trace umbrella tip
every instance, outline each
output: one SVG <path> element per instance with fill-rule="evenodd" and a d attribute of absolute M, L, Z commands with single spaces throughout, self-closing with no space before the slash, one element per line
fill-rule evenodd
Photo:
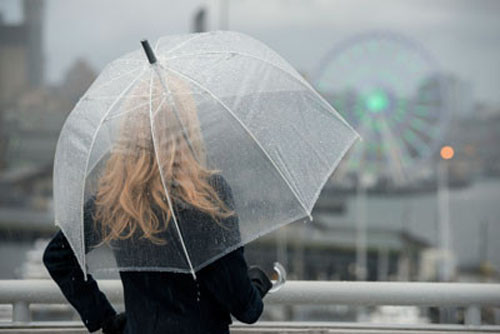
<path fill-rule="evenodd" d="M 151 65 L 155 64 L 157 60 L 155 55 L 147 39 L 140 40 L 149 62 Z"/>

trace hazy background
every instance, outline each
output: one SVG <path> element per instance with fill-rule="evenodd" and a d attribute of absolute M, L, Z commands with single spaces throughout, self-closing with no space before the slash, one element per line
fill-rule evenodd
<path fill-rule="evenodd" d="M 283 263 L 292 279 L 327 280 L 440 281 L 500 282 L 500 147 L 500 2 L 495 0 L 455 1 L 405 0 L 362 1 L 358 0 L 248 0 L 176 1 L 156 0 L 138 1 L 0 0 L 0 279 L 48 277 L 41 263 L 41 255 L 49 237 L 57 230 L 53 224 L 52 179 L 53 158 L 58 135 L 66 117 L 80 97 L 106 64 L 125 53 L 140 47 L 139 40 L 146 38 L 153 42 L 163 35 L 191 33 L 194 29 L 196 13 L 204 12 L 203 30 L 229 29 L 246 33 L 264 42 L 284 57 L 353 124 L 367 122 L 373 125 L 365 137 L 365 144 L 348 156 L 326 186 L 313 213 L 314 223 L 288 226 L 249 245 L 247 254 L 249 261 L 267 267 L 276 259 Z M 404 77 L 404 70 L 390 64 L 396 57 L 387 50 L 384 62 L 377 62 L 368 54 L 364 60 L 351 57 L 339 68 L 337 58 L 350 52 L 349 46 L 372 40 L 376 34 L 396 36 L 415 49 L 398 49 L 404 56 L 432 58 L 432 67 L 400 83 L 414 79 L 415 96 L 409 97 L 403 112 L 409 123 L 397 125 L 390 131 L 381 130 L 369 105 L 382 108 L 400 87 L 395 86 L 374 95 L 363 93 L 364 82 L 352 79 L 359 67 L 365 67 L 374 81 L 387 79 L 379 76 L 379 68 L 396 77 Z M 289 312 L 267 314 L 268 319 L 319 320 L 323 319 L 354 320 L 357 313 L 344 313 L 331 309 L 315 312 L 305 308 Z M 407 321 L 461 322 L 460 312 L 450 312 L 445 318 L 432 311 L 419 309 L 417 318 Z M 420 97 L 429 95 L 437 98 L 422 117 L 416 106 Z M 339 87 L 350 80 L 354 83 L 348 90 L 321 90 L 321 83 L 332 82 Z M 483 309 L 484 323 L 500 323 L 498 311 Z M 444 145 L 454 148 L 454 158 L 445 161 L 439 153 Z M 396 178 L 392 171 L 405 168 L 405 178 Z M 426 141 L 423 152 L 415 149 L 418 141 Z M 420 127 L 405 133 L 407 124 Z M 355 163 L 361 156 L 367 163 Z M 387 112 L 388 121 L 396 116 Z"/>
<path fill-rule="evenodd" d="M 500 84 L 500 62 L 498 58 L 500 50 L 500 2 L 493 0 L 402 1 L 392 0 L 377 1 L 343 0 L 336 1 L 322 0 L 301 1 L 297 0 L 232 0 L 228 2 L 228 22 L 224 28 L 246 32 L 268 44 L 305 73 L 311 73 L 319 59 L 338 42 L 344 38 L 375 29 L 393 29 L 423 44 L 436 58 L 444 70 L 452 72 L 473 83 L 475 95 L 485 102 L 500 102 L 498 91 Z M 46 0 L 44 38 L 47 82 L 55 83 L 61 80 L 65 72 L 76 58 L 83 57 L 93 66 L 98 69 L 125 52 L 137 48 L 139 40 L 146 37 L 153 40 L 163 35 L 189 32 L 192 26 L 191 19 L 195 9 L 208 2 L 194 0 L 172 1 L 151 0 L 139 2 L 131 0 L 124 0 L 119 2 L 91 0 L 80 2 L 60 0 Z M 22 21 L 22 0 L 2 0 L 1 7 L 5 23 L 18 23 Z"/>

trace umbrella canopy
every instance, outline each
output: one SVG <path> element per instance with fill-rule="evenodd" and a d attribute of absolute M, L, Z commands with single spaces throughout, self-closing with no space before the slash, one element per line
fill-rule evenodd
<path fill-rule="evenodd" d="M 341 117 L 302 77 L 291 65 L 264 44 L 244 34 L 231 31 L 161 37 L 147 57 L 142 49 L 122 56 L 106 66 L 67 118 L 60 135 L 55 155 L 54 182 L 55 221 L 66 236 L 84 272 L 88 263 L 97 269 L 178 271 L 193 273 L 236 248 L 285 224 L 311 217 L 311 211 L 323 186 L 345 153 L 359 136 Z M 135 218 L 149 222 L 150 238 L 125 238 L 102 243 L 103 227 L 89 214 L 92 203 L 105 203 L 105 195 L 116 198 L 122 211 L 134 217 L 134 211 L 126 207 L 137 205 L 145 197 L 158 204 L 160 213 L 170 213 L 164 220 Z M 217 219 L 191 216 L 186 208 L 193 196 L 198 196 L 201 207 L 209 207 L 203 214 Z M 121 235 L 134 234 L 134 225 L 123 223 L 118 231 Z"/>

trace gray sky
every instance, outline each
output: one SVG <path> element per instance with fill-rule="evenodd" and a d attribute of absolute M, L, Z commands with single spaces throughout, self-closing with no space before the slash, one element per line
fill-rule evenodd
<path fill-rule="evenodd" d="M 308 75 L 314 71 L 320 59 L 339 42 L 360 33 L 365 33 L 375 30 L 387 30 L 401 34 L 422 45 L 437 61 L 442 70 L 453 73 L 470 82 L 477 99 L 500 105 L 500 1 L 492 0 L 417 0 L 413 1 L 389 0 L 372 1 L 346 0 L 229 0 L 229 28 L 247 33 L 263 41 L 281 54 L 300 70 Z M 163 35 L 189 32 L 191 25 L 191 19 L 195 8 L 207 2 L 202 0 L 167 1 L 163 0 L 122 0 L 118 1 L 102 0 L 70 1 L 66 0 L 46 0 L 45 49 L 48 81 L 58 82 L 77 57 L 84 57 L 98 70 L 115 58 L 126 52 L 139 47 L 139 40 L 146 36 L 152 41 Z M 4 20 L 14 22 L 20 19 L 20 0 L 0 0 L 0 11 L 4 12 Z"/>

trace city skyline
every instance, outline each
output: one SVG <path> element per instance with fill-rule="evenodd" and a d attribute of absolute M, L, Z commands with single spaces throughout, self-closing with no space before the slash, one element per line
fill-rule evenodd
<path fill-rule="evenodd" d="M 230 1 L 227 9 L 229 28 L 250 34 L 270 45 L 307 76 L 311 76 L 317 69 L 317 64 L 325 54 L 339 43 L 358 34 L 378 30 L 394 31 L 403 35 L 426 48 L 436 59 L 441 72 L 452 73 L 464 80 L 472 83 L 473 94 L 479 102 L 500 105 L 500 97 L 496 94 L 500 86 L 500 64 L 497 60 L 500 54 L 500 20 L 496 19 L 500 11 L 500 3 L 487 0 L 472 3 L 464 1 L 442 1 L 438 3 L 425 1 L 400 3 L 392 0 L 380 4 L 361 1 L 339 2 L 334 3 L 319 0 L 307 2 L 276 0 L 253 6 L 246 0 Z M 192 19 L 196 9 L 208 1 L 192 0 L 168 4 L 155 0 L 144 5 L 129 1 L 121 1 L 119 11 L 114 4 L 88 0 L 83 7 L 80 3 L 52 0 L 45 3 L 44 47 L 47 81 L 53 84 L 61 82 L 67 69 L 79 58 L 84 58 L 98 71 L 119 55 L 138 47 L 140 39 L 147 37 L 152 41 L 165 34 L 188 33 L 192 27 Z M 0 6 L 4 22 L 8 24 L 16 24 L 22 21 L 22 1 L 5 1 Z"/>

